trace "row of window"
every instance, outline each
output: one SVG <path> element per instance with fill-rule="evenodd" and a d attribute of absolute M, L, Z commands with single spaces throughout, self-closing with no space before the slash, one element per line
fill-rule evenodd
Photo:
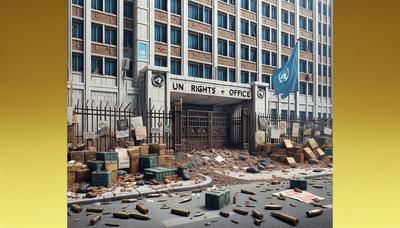
<path fill-rule="evenodd" d="M 234 58 L 235 58 L 235 49 L 236 47 L 235 42 L 225 40 L 221 39 L 218 39 L 218 54 L 224 56 L 228 56 Z"/>
<path fill-rule="evenodd" d="M 256 13 L 257 11 L 257 0 L 241 0 L 241 8 L 246 10 L 250 10 L 252 12 Z"/>
<path fill-rule="evenodd" d="M 288 24 L 292 26 L 295 26 L 295 14 L 292 12 L 290 12 L 286 10 L 282 9 L 281 12 L 281 19 L 283 23 Z"/>
<path fill-rule="evenodd" d="M 223 67 L 218 67 L 217 70 L 217 80 L 224 81 L 235 82 L 235 76 L 236 72 L 235 69 L 230 69 Z"/>
<path fill-rule="evenodd" d="M 257 24 L 254 22 L 250 22 L 249 20 L 241 19 L 241 34 L 249 35 L 250 36 L 256 38 L 257 34 Z"/>
<path fill-rule="evenodd" d="M 322 15 L 330 17 L 332 16 L 332 12 L 331 5 L 328 5 L 325 3 L 322 4 L 320 0 L 318 3 L 318 13 L 320 14 L 324 14 Z"/>
<path fill-rule="evenodd" d="M 314 112 L 310 112 L 306 113 L 305 111 L 299 111 L 299 115 L 300 119 L 305 119 L 308 117 L 309 119 L 313 119 L 314 118 L 313 113 Z M 318 113 L 318 118 L 321 119 L 331 119 L 332 115 L 330 112 L 327 116 L 327 113 Z M 287 114 L 288 110 L 281 110 L 281 117 L 286 118 L 288 113 Z M 277 114 L 277 110 L 275 109 L 271 109 L 271 114 L 272 116 L 276 116 Z M 291 117 L 295 117 L 296 115 L 295 111 L 290 111 L 290 115 Z"/>
<path fill-rule="evenodd" d="M 295 36 L 293 34 L 289 34 L 285 32 L 281 32 L 281 45 L 288 47 L 292 47 L 293 48 L 295 44 Z"/>
<path fill-rule="evenodd" d="M 299 38 L 299 47 L 301 51 L 312 53 L 313 51 L 313 42 L 312 40 L 308 40 L 303 38 Z"/>
<path fill-rule="evenodd" d="M 327 36 L 330 37 L 332 36 L 332 26 L 330 25 L 328 25 L 324 23 L 319 22 L 318 25 L 318 34 L 321 35 Z"/>
<path fill-rule="evenodd" d="M 257 62 L 257 48 L 246 46 L 248 45 L 241 45 L 241 59 L 253 62 Z"/>
<path fill-rule="evenodd" d="M 179 15 L 181 15 L 181 0 L 169 0 L 170 4 L 170 9 L 172 14 L 173 13 Z M 167 0 L 155 0 L 155 8 L 158 9 L 165 11 L 167 11 Z"/>
<path fill-rule="evenodd" d="M 209 24 L 212 24 L 212 9 L 208 7 L 192 2 L 189 2 L 188 7 L 188 17 L 191 19 L 195 20 Z"/>
<path fill-rule="evenodd" d="M 266 26 L 262 26 L 262 40 L 274 43 L 276 43 L 277 37 L 277 33 L 276 29 L 270 28 Z"/>
<path fill-rule="evenodd" d="M 325 57 L 331 57 L 332 55 L 332 49 L 330 45 L 318 43 L 318 55 L 321 55 Z"/>
<path fill-rule="evenodd" d="M 300 0 L 300 7 L 306 9 L 311 10 L 309 11 L 313 11 L 313 0 Z"/>
<path fill-rule="evenodd" d="M 299 61 L 300 67 L 299 65 L 300 71 L 300 72 L 305 73 L 307 73 L 312 74 L 313 72 L 313 62 L 300 59 Z"/>
<path fill-rule="evenodd" d="M 235 20 L 235 16 L 231 15 L 230 14 L 228 18 L 228 14 L 224 13 L 219 11 L 218 14 L 218 18 L 217 16 L 218 22 L 218 27 L 222 28 L 229 29 L 229 30 L 234 32 L 235 30 L 235 24 L 236 26 Z"/>
<path fill-rule="evenodd" d="M 321 96 L 324 97 L 332 97 L 332 87 L 330 86 L 325 86 L 327 85 L 321 86 L 323 85 L 318 85 L 318 96 L 321 97 Z"/>
<path fill-rule="evenodd" d="M 115 14 L 116 16 L 117 10 L 117 0 L 91 0 L 91 8 L 99 11 L 103 11 L 108 13 Z"/>
<path fill-rule="evenodd" d="M 167 24 L 155 23 L 155 41 L 167 43 Z M 171 44 L 176 45 L 181 45 L 181 30 L 180 28 L 171 26 L 170 36 L 170 40 Z"/>
<path fill-rule="evenodd" d="M 332 67 L 330 66 L 319 64 L 318 65 L 318 75 L 321 76 L 326 76 L 331 77 L 332 75 Z"/>
<path fill-rule="evenodd" d="M 116 45 L 117 43 L 117 32 L 116 28 L 105 26 L 98 24 L 92 23 L 91 32 L 91 40 L 94 42 L 103 43 L 112 45 Z"/>
<path fill-rule="evenodd" d="M 191 49 L 208 52 L 211 53 L 212 51 L 212 37 L 203 34 L 190 31 L 188 33 L 188 48 Z"/>
<path fill-rule="evenodd" d="M 275 20 L 277 19 L 277 7 L 273 5 L 268 4 L 270 3 L 262 2 L 262 15 L 268 18 Z"/>
<path fill-rule="evenodd" d="M 98 57 L 100 56 L 92 56 L 91 59 L 91 73 L 93 74 L 102 75 L 117 76 L 117 59 Z M 77 72 L 83 72 L 83 54 L 77 53 L 73 53 L 72 56 L 72 71 Z"/>
<path fill-rule="evenodd" d="M 300 16 L 299 19 L 299 26 L 301 29 L 309 31 L 309 32 L 313 32 L 313 20 L 311 19 L 307 19 L 306 17 Z"/>

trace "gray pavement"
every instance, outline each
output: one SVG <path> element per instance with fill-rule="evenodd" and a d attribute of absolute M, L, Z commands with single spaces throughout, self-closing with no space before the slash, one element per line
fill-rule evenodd
<path fill-rule="evenodd" d="M 191 193 L 191 191 L 181 192 L 178 194 L 188 194 L 192 196 L 192 201 L 184 204 L 178 204 L 183 197 L 176 196 L 170 197 L 166 195 L 156 198 L 143 199 L 142 202 L 149 208 L 151 220 L 144 221 L 133 219 L 119 219 L 113 218 L 111 214 L 102 215 L 102 219 L 93 227 L 104 227 L 107 222 L 117 223 L 122 227 L 206 227 L 206 222 L 211 222 L 210 227 L 256 227 L 253 223 L 253 219 L 251 215 L 251 210 L 255 209 L 263 213 L 265 221 L 259 227 L 292 227 L 292 225 L 285 223 L 270 216 L 270 211 L 264 209 L 264 204 L 275 203 L 283 206 L 282 212 L 299 218 L 301 220 L 296 227 L 313 228 L 327 228 L 332 227 L 332 197 L 326 193 L 332 194 L 332 177 L 327 177 L 321 177 L 307 180 L 323 186 L 321 190 L 308 185 L 308 191 L 324 198 L 326 198 L 319 203 L 328 206 L 322 215 L 312 218 L 306 218 L 305 211 L 312 209 L 317 209 L 314 206 L 291 199 L 287 198 L 283 201 L 279 200 L 275 197 L 271 198 L 272 193 L 287 189 L 289 185 L 288 181 L 280 185 L 259 185 L 260 182 L 242 185 L 227 186 L 231 191 L 231 199 L 235 192 L 240 192 L 241 188 L 251 189 L 257 193 L 254 197 L 259 201 L 257 202 L 249 201 L 248 199 L 249 195 L 238 193 L 238 203 L 235 205 L 230 205 L 222 209 L 230 212 L 230 218 L 225 218 L 219 215 L 219 210 L 209 210 L 204 207 L 204 192 L 197 194 Z M 107 205 L 97 204 L 82 205 L 84 209 L 94 206 L 104 208 L 103 213 L 125 210 L 127 212 L 139 212 L 135 209 L 136 203 L 122 204 L 121 201 L 114 201 Z M 69 210 L 70 216 L 68 218 L 68 227 L 74 228 L 85 227 L 89 226 L 89 220 L 97 214 L 94 213 L 89 215 L 85 210 L 77 214 Z M 173 207 L 183 208 L 191 211 L 190 217 L 183 217 L 171 214 L 169 209 L 159 209 L 164 204 Z M 249 215 L 241 215 L 231 211 L 237 205 L 242 205 L 242 208 L 249 211 Z M 198 217 L 192 217 L 197 211 L 202 211 L 206 213 Z M 248 200 L 254 207 L 245 207 L 244 200 Z M 273 191 L 264 192 L 260 192 L 261 189 L 271 188 Z M 240 222 L 238 224 L 232 223 L 231 218 Z M 156 202 L 161 199 L 165 199 L 167 202 Z M 288 204 L 294 205 L 294 207 Z"/>

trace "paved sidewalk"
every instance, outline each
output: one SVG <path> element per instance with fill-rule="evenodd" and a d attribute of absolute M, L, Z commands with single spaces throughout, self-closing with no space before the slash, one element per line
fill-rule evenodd
<path fill-rule="evenodd" d="M 333 168 L 309 168 L 305 169 L 297 168 L 291 168 L 286 170 L 289 172 L 284 172 L 280 170 L 274 170 L 270 171 L 266 170 L 261 170 L 261 172 L 259 173 L 248 173 L 244 171 L 230 171 L 227 175 L 235 178 L 249 180 L 271 180 L 273 175 L 274 175 L 279 178 L 287 179 L 295 177 L 296 178 L 312 178 L 321 176 L 325 176 L 332 175 L 333 173 Z M 315 169 L 319 169 L 322 171 L 318 172 L 314 172 L 313 170 Z"/>
<path fill-rule="evenodd" d="M 176 183 L 169 184 L 165 184 L 154 186 L 147 185 L 139 186 L 138 187 L 134 186 L 126 188 L 124 192 L 121 191 L 124 187 L 117 187 L 114 191 L 110 192 L 103 193 L 103 194 L 94 198 L 83 198 L 86 194 L 78 194 L 79 198 L 77 199 L 68 198 L 68 206 L 74 203 L 81 204 L 88 204 L 96 202 L 100 202 L 104 200 L 108 201 L 115 200 L 120 200 L 126 198 L 133 198 L 141 196 L 146 196 L 147 194 L 160 193 L 167 192 L 171 190 L 176 191 L 184 191 L 191 190 L 197 188 L 210 186 L 213 180 L 208 176 L 201 175 L 204 179 L 200 181 L 188 180 L 190 181 L 180 181 Z M 69 192 L 68 194 L 72 195 L 73 193 Z"/>

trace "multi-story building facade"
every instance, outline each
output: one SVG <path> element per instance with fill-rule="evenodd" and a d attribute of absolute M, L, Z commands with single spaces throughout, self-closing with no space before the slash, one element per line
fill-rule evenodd
<path fill-rule="evenodd" d="M 170 109 L 172 102 L 181 101 L 184 105 L 194 108 L 216 110 L 251 104 L 255 111 L 286 116 L 295 115 L 305 118 L 332 118 L 332 39 L 332 0 L 69 0 L 69 53 L 68 96 L 69 106 L 81 101 L 91 100 L 96 105 L 118 105 L 131 103 L 134 108 L 150 107 Z M 298 39 L 300 49 L 299 60 L 300 78 L 299 91 L 285 99 L 281 99 L 274 95 L 271 77 L 273 70 L 280 67 L 288 59 L 295 44 Z"/>

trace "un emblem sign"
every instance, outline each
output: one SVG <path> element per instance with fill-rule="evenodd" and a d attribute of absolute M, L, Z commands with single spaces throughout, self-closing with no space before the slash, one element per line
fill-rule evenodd
<path fill-rule="evenodd" d="M 279 82 L 282 83 L 287 81 L 289 77 L 289 68 L 285 68 L 287 69 L 283 69 L 285 70 L 280 74 L 278 78 L 279 78 Z"/>

